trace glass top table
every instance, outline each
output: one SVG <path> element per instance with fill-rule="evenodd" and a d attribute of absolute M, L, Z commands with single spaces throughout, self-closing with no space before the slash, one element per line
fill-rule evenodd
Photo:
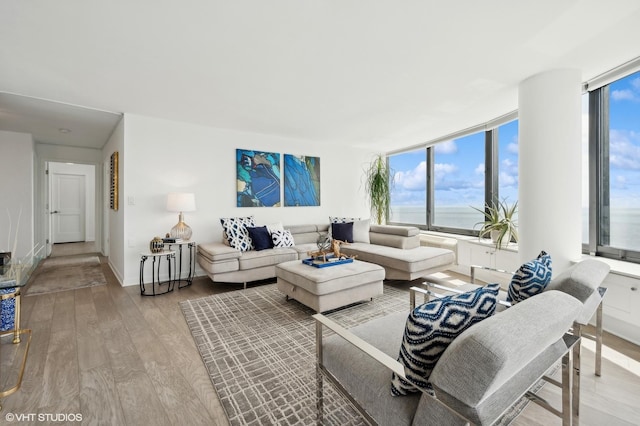
<path fill-rule="evenodd" d="M 37 266 L 42 259 L 39 257 L 30 257 L 26 259 L 20 259 L 16 261 L 12 261 L 7 265 L 0 266 L 0 289 L 19 287 L 26 285 Z"/>

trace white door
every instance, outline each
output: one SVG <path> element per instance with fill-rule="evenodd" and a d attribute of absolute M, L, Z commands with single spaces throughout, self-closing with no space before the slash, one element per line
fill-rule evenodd
<path fill-rule="evenodd" d="M 76 242 L 85 241 L 85 176 L 54 173 L 51 180 L 51 209 L 53 233 L 53 243 Z"/>

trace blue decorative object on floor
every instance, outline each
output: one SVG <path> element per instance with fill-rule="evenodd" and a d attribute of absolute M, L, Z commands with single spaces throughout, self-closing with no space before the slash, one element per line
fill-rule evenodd
<path fill-rule="evenodd" d="M 15 298 L 9 298 L 0 301 L 0 331 L 6 331 L 11 330 L 15 328 Z M 0 295 L 10 294 L 15 292 L 17 288 L 14 287 L 10 288 L 0 289 Z"/>
<path fill-rule="evenodd" d="M 406 376 L 411 384 L 392 373 L 391 390 L 392 395 L 397 396 L 418 392 L 417 386 L 428 391 L 432 392 L 428 379 L 440 357 L 455 338 L 471 326 L 494 314 L 499 290 L 499 284 L 490 284 L 472 291 L 436 299 L 415 308 L 407 318 L 403 340 L 397 360 L 404 366 Z"/>
<path fill-rule="evenodd" d="M 543 292 L 551 280 L 552 276 L 552 260 L 550 255 L 544 251 L 541 251 L 537 258 L 522 265 L 514 274 L 508 289 L 507 301 L 514 304 L 524 300 L 529 297 Z"/>

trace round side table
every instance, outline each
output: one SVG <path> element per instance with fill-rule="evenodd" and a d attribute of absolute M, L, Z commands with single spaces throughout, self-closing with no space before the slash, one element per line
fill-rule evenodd
<path fill-rule="evenodd" d="M 140 277 L 139 275 L 140 291 L 141 295 L 146 296 L 154 296 L 167 293 L 173 291 L 175 278 L 172 274 L 172 269 L 175 270 L 176 252 L 169 250 L 165 250 L 157 253 L 147 252 L 142 252 L 140 260 Z M 150 258 L 152 259 L 152 263 L 151 268 L 152 272 L 151 287 L 151 293 L 147 293 L 145 285 L 144 272 L 145 274 L 145 261 Z M 167 281 L 161 282 L 160 279 L 160 273 L 162 258 L 166 258 L 168 277 Z M 168 287 L 163 291 L 156 292 L 156 285 L 159 289 L 165 285 Z"/>

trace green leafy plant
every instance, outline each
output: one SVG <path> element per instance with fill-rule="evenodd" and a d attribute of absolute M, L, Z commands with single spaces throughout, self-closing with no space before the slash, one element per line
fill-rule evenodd
<path fill-rule="evenodd" d="M 393 173 L 389 166 L 386 157 L 379 153 L 373 160 L 365 171 L 365 187 L 369 200 L 372 213 L 374 214 L 378 224 L 382 224 L 386 218 L 390 207 L 391 193 L 393 185 Z"/>
<path fill-rule="evenodd" d="M 477 223 L 474 226 L 482 225 L 479 231 L 479 237 L 482 238 L 490 237 L 498 249 L 503 246 L 503 242 L 507 243 L 513 239 L 516 243 L 518 240 L 518 235 L 517 222 L 515 218 L 517 211 L 517 201 L 510 205 L 506 199 L 490 205 L 486 204 L 484 210 L 471 206 L 484 215 L 485 220 Z"/>

